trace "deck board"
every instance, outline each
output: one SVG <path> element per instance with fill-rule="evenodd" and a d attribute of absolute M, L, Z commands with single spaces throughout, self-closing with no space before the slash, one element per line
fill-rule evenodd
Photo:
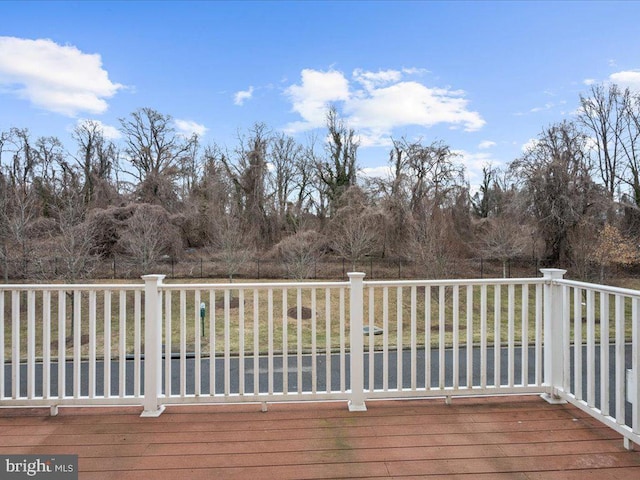
<path fill-rule="evenodd" d="M 248 479 L 411 478 L 550 480 L 561 479 L 640 479 L 640 453 L 625 451 L 621 435 L 570 405 L 550 405 L 535 396 L 454 399 L 453 405 L 445 405 L 442 399 L 386 401 L 369 401 L 367 412 L 348 412 L 345 403 L 273 404 L 265 414 L 258 405 L 169 406 L 159 418 L 140 418 L 137 408 L 60 408 L 59 416 L 49 417 L 47 409 L 0 409 L 0 452 L 7 454 L 79 454 L 80 478 L 92 480 L 123 479 Z"/>

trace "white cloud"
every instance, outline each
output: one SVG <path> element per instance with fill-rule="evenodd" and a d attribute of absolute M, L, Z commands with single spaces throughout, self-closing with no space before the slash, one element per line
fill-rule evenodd
<path fill-rule="evenodd" d="M 588 79 L 584 79 L 583 82 L 584 85 L 590 86 L 596 83 L 596 80 L 591 78 L 586 78 Z"/>
<path fill-rule="evenodd" d="M 98 122 L 100 123 L 102 127 L 103 135 L 106 139 L 114 140 L 119 139 L 122 135 L 118 128 L 110 125 L 102 124 L 102 122 Z"/>
<path fill-rule="evenodd" d="M 422 68 L 410 67 L 412 68 L 404 68 L 402 69 L 402 73 L 410 75 L 422 75 L 430 72 L 426 69 Z"/>
<path fill-rule="evenodd" d="M 539 141 L 539 140 L 535 138 L 531 138 L 533 139 L 530 139 L 521 146 L 521 149 L 523 153 L 525 153 L 534 148 L 538 145 Z"/>
<path fill-rule="evenodd" d="M 285 92 L 293 104 L 293 110 L 301 116 L 303 120 L 289 124 L 287 130 L 294 132 L 307 130 L 324 126 L 328 105 L 338 101 L 344 101 L 349 99 L 349 82 L 341 72 L 333 71 L 323 72 L 310 69 L 304 69 L 301 74 L 301 84 L 288 87 Z"/>
<path fill-rule="evenodd" d="M 623 88 L 628 88 L 635 91 L 640 91 L 640 70 L 629 70 L 627 71 L 622 71 L 611 74 L 609 78 L 611 82 L 616 84 Z"/>
<path fill-rule="evenodd" d="M 374 72 L 364 71 L 360 69 L 355 69 L 352 75 L 355 81 L 361 84 L 369 91 L 377 87 L 400 81 L 402 77 L 402 72 L 395 70 L 390 70 Z"/>
<path fill-rule="evenodd" d="M 591 136 L 587 136 L 585 140 L 585 145 L 587 149 L 591 151 L 595 151 L 598 150 L 599 146 L 599 142 L 597 138 Z"/>
<path fill-rule="evenodd" d="M 467 176 L 469 180 L 470 189 L 472 194 L 477 190 L 483 179 L 482 169 L 488 165 L 499 166 L 503 164 L 493 156 L 490 152 L 470 152 L 463 150 L 453 150 L 452 152 L 458 155 L 457 161 L 464 165 Z"/>
<path fill-rule="evenodd" d="M 392 176 L 392 172 L 390 166 L 379 166 L 377 167 L 368 167 L 360 169 L 358 172 L 360 175 L 368 178 L 373 178 L 390 179 Z"/>
<path fill-rule="evenodd" d="M 531 113 L 535 113 L 538 112 L 552 109 L 555 105 L 555 104 L 551 102 L 547 102 L 543 107 L 535 107 L 531 109 L 530 110 Z"/>
<path fill-rule="evenodd" d="M 285 92 L 293 105 L 293 111 L 299 113 L 303 120 L 288 124 L 286 130 L 292 133 L 308 130 L 324 126 L 328 105 L 342 102 L 341 113 L 347 124 L 359 132 L 364 145 L 388 145 L 390 136 L 395 128 L 410 126 L 430 127 L 439 124 L 461 127 L 468 131 L 479 130 L 485 123 L 479 113 L 469 110 L 463 91 L 446 88 L 434 88 L 415 81 L 403 81 L 403 72 L 394 70 L 371 72 L 358 69 L 353 72 L 352 80 L 347 79 L 343 73 L 333 70 L 327 72 L 305 69 L 302 73 L 301 84 L 290 86 Z"/>
<path fill-rule="evenodd" d="M 477 112 L 472 112 L 466 109 L 467 101 L 456 92 L 444 89 L 430 88 L 416 82 L 411 81 L 396 83 L 392 85 L 371 90 L 370 95 L 352 98 L 344 108 L 349 118 L 349 123 L 358 128 L 370 128 L 390 132 L 393 128 L 411 125 L 417 125 L 428 127 L 441 123 L 464 126 L 468 130 L 476 130 L 482 127 L 485 122 Z"/>
<path fill-rule="evenodd" d="M 204 125 L 188 120 L 175 119 L 174 122 L 179 133 L 186 137 L 190 137 L 194 134 L 198 135 L 198 137 L 202 137 L 208 129 Z"/>
<path fill-rule="evenodd" d="M 84 53 L 74 46 L 62 46 L 48 39 L 31 40 L 5 36 L 0 38 L 0 85 L 5 93 L 8 92 L 28 101 L 39 108 L 73 117 L 82 112 L 97 114 L 103 113 L 108 109 L 107 99 L 115 95 L 123 86 L 110 80 L 107 71 L 103 69 L 101 55 Z"/>
<path fill-rule="evenodd" d="M 362 130 L 356 132 L 358 138 L 359 146 L 364 148 L 369 147 L 387 147 L 392 146 L 393 143 L 391 135 L 386 132 L 376 131 L 370 131 L 366 132 Z"/>
<path fill-rule="evenodd" d="M 234 104 L 240 106 L 242 106 L 246 100 L 248 100 L 252 98 L 254 90 L 254 86 L 249 86 L 248 90 L 236 92 L 234 96 Z"/>
<path fill-rule="evenodd" d="M 496 142 L 495 142 L 487 140 L 480 142 L 480 144 L 478 146 L 479 149 L 488 149 L 492 147 L 496 146 Z"/>

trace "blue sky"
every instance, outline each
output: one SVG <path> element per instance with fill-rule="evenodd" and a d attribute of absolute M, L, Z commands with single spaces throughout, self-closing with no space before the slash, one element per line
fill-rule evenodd
<path fill-rule="evenodd" d="M 327 105 L 334 104 L 347 123 L 360 133 L 359 167 L 371 175 L 386 165 L 391 137 L 421 138 L 425 143 L 440 139 L 459 153 L 473 185 L 484 162 L 502 166 L 522 154 L 522 147 L 548 125 L 574 116 L 581 93 L 586 93 L 591 83 L 612 82 L 640 91 L 640 1 L 490 2 L 364 1 L 298 1 L 174 2 L 168 1 L 0 2 L 0 132 L 12 127 L 29 128 L 33 137 L 55 135 L 72 149 L 71 130 L 82 118 L 101 121 L 107 134 L 116 135 L 117 120 L 144 106 L 172 116 L 179 131 L 198 132 L 204 145 L 216 143 L 233 147 L 238 130 L 245 133 L 255 122 L 265 122 L 273 131 L 285 131 L 304 143 L 313 132 L 321 134 Z"/>

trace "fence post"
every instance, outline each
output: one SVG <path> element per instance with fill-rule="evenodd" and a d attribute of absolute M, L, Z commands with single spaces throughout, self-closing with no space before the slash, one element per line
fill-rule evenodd
<path fill-rule="evenodd" d="M 161 393 L 162 379 L 161 375 L 162 369 L 162 298 L 159 288 L 166 275 L 145 275 L 141 277 L 145 282 L 145 305 L 144 316 L 145 320 L 144 347 L 144 388 L 143 411 L 140 417 L 157 417 L 164 411 L 164 405 L 159 405 L 158 398 Z"/>
<path fill-rule="evenodd" d="M 364 402 L 364 343 L 363 320 L 363 308 L 364 298 L 363 279 L 366 273 L 356 272 L 349 272 L 348 275 L 350 282 L 350 376 L 351 394 L 349 402 L 349 411 L 366 411 L 366 406 Z"/>
<path fill-rule="evenodd" d="M 562 279 L 567 270 L 550 268 L 552 269 L 540 269 L 545 280 L 544 289 L 544 317 L 543 340 L 544 364 L 543 370 L 544 374 L 544 384 L 549 390 L 541 396 L 549 403 L 567 403 L 561 399 L 557 391 L 563 384 L 563 348 L 564 344 L 563 311 L 563 296 L 562 287 L 554 284 L 555 280 Z"/>

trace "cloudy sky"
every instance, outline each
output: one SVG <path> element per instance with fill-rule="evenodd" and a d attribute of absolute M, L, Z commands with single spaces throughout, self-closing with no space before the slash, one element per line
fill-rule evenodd
<path fill-rule="evenodd" d="M 359 165 L 367 173 L 379 172 L 386 165 L 391 138 L 407 137 L 428 143 L 440 139 L 460 154 L 473 185 L 483 163 L 504 164 L 521 155 L 522 147 L 545 127 L 573 116 L 581 94 L 593 83 L 614 82 L 640 91 L 640 2 L 410 1 L 316 1 L 157 2 L 151 1 L 108 2 L 0 2 L 0 132 L 13 127 L 28 128 L 34 136 L 56 136 L 73 149 L 70 133 L 77 122 L 85 118 L 101 121 L 108 136 L 117 137 L 118 120 L 144 106 L 173 116 L 177 131 L 200 134 L 203 144 L 233 145 L 238 132 L 246 131 L 256 122 L 265 122 L 273 131 L 284 131 L 303 142 L 323 127 L 328 105 L 334 105 L 343 119 L 360 134 Z"/>

